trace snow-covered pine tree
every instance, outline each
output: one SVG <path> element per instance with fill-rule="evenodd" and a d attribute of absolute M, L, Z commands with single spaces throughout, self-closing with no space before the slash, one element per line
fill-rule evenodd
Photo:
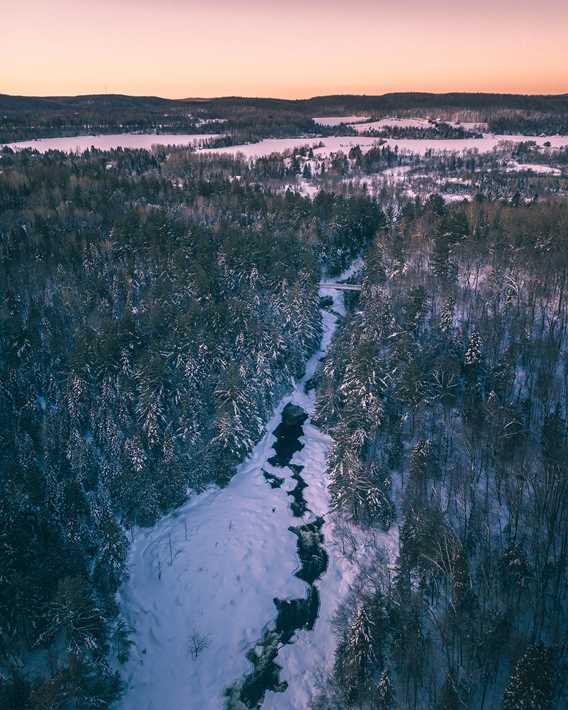
<path fill-rule="evenodd" d="M 344 378 L 339 390 L 344 398 L 344 412 L 343 419 L 350 428 L 360 428 L 370 439 L 381 423 L 384 410 L 381 399 L 382 392 L 387 385 L 377 354 L 377 343 L 362 337 L 351 354 L 350 361 L 346 368 Z"/>
<path fill-rule="evenodd" d="M 447 300 L 441 311 L 440 316 L 440 327 L 443 333 L 447 335 L 451 333 L 453 327 L 455 307 L 455 301 L 454 297 L 450 296 Z"/>
<path fill-rule="evenodd" d="M 371 676 L 375 659 L 374 640 L 374 623 L 365 606 L 361 604 L 355 612 L 352 622 L 348 627 L 336 653 L 335 674 L 337 679 L 349 705 L 353 705 L 362 700 L 371 690 Z"/>
<path fill-rule="evenodd" d="M 480 334 L 474 330 L 469 339 L 467 348 L 464 357 L 464 364 L 469 368 L 473 368 L 479 364 L 481 360 L 482 350 L 482 340 Z"/>

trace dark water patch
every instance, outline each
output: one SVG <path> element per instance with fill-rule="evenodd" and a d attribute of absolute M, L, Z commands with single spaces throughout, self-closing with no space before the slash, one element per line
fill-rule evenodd
<path fill-rule="evenodd" d="M 308 509 L 303 493 L 304 489 L 308 487 L 308 485 L 300 475 L 304 467 L 299 465 L 291 464 L 288 466 L 293 472 L 291 477 L 296 481 L 296 485 L 293 490 L 289 491 L 287 494 L 293 498 L 291 505 L 292 514 L 296 517 L 302 517 Z"/>
<path fill-rule="evenodd" d="M 273 446 L 276 454 L 268 460 L 271 465 L 277 467 L 284 467 L 288 465 L 293 457 L 294 453 L 303 449 L 303 445 L 299 440 L 303 433 L 303 425 L 308 416 L 303 407 L 290 403 L 283 409 L 281 422 L 273 432 L 276 440 Z"/>
<path fill-rule="evenodd" d="M 273 489 L 280 488 L 284 482 L 284 478 L 277 476 L 263 469 L 262 470 L 263 476 L 267 482 Z"/>
<path fill-rule="evenodd" d="M 258 646 L 247 654 L 247 659 L 253 664 L 254 669 L 245 679 L 240 689 L 236 688 L 230 690 L 228 707 L 238 707 L 239 701 L 248 708 L 259 708 L 263 702 L 267 689 L 276 692 L 284 692 L 288 686 L 287 681 L 280 681 L 279 676 L 282 667 L 275 662 L 281 642 L 280 636 L 277 631 L 272 630 L 267 632 Z"/>
<path fill-rule="evenodd" d="M 304 393 L 309 395 L 309 392 L 318 388 L 321 380 L 321 374 L 319 370 L 317 370 L 313 377 L 307 380 L 304 385 Z"/>
<path fill-rule="evenodd" d="M 307 394 L 312 390 L 316 389 L 317 385 L 317 378 L 315 374 L 314 376 L 306 381 L 304 385 L 304 392 Z"/>
<path fill-rule="evenodd" d="M 296 572 L 296 576 L 311 585 L 326 571 L 329 559 L 326 551 L 324 547 L 324 537 L 321 531 L 324 521 L 323 517 L 318 517 L 313 522 L 297 527 L 289 527 L 290 531 L 297 535 L 297 549 L 301 564 L 300 570 Z"/>
<path fill-rule="evenodd" d="M 318 615 L 320 603 L 319 592 L 315 586 L 311 585 L 305 599 L 281 600 L 275 599 L 274 602 L 278 611 L 276 623 L 276 630 L 280 635 L 283 644 L 290 643 L 296 631 L 301 629 L 308 630 L 312 630 Z"/>
<path fill-rule="evenodd" d="M 279 680 L 282 668 L 276 661 L 280 647 L 293 642 L 294 633 L 299 630 L 312 630 L 319 613 L 320 601 L 318 588 L 310 584 L 306 597 L 302 599 L 285 600 L 273 599 L 277 612 L 275 628 L 267 631 L 257 646 L 247 654 L 247 659 L 253 664 L 253 670 L 246 676 L 241 685 L 234 686 L 226 692 L 228 710 L 244 706 L 248 708 L 260 708 L 268 690 L 275 692 L 284 692 L 288 686 L 287 682 Z"/>
<path fill-rule="evenodd" d="M 247 654 L 247 658 L 253 665 L 253 671 L 247 675 L 239 689 L 235 687 L 228 692 L 228 708 L 237 707 L 239 701 L 248 708 L 260 708 L 267 691 L 284 692 L 288 686 L 287 682 L 280 680 L 281 667 L 276 661 L 281 646 L 291 643 L 297 630 L 312 630 L 318 615 L 320 603 L 319 592 L 315 586 L 310 585 L 305 599 L 282 600 L 275 598 L 274 603 L 277 610 L 277 617 L 274 629 L 267 631 L 259 644 Z"/>
<path fill-rule="evenodd" d="M 320 308 L 325 309 L 330 309 L 334 302 L 333 298 L 330 296 L 321 296 L 319 300 L 319 304 Z"/>

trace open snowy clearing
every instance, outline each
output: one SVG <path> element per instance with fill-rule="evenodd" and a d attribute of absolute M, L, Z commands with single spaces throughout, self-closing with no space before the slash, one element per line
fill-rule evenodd
<path fill-rule="evenodd" d="M 102 150 L 110 150 L 118 148 L 131 149 L 150 149 L 155 145 L 198 146 L 206 141 L 218 138 L 223 134 L 110 134 L 106 135 L 62 137 L 58 138 L 46 138 L 2 144 L 0 148 L 5 146 L 16 150 L 30 148 L 43 153 L 49 150 L 57 150 L 80 153 L 93 147 Z M 568 136 L 563 135 L 531 137 L 520 135 L 499 135 L 487 134 L 480 138 L 456 139 L 381 139 L 381 144 L 423 156 L 428 151 L 442 151 L 458 153 L 473 150 L 481 152 L 490 152 L 503 141 L 517 143 L 531 140 L 541 147 L 548 144 L 551 148 L 568 147 Z M 323 143 L 323 147 L 315 150 L 316 154 L 322 156 L 341 151 L 347 152 L 357 144 L 364 153 L 379 142 L 376 137 L 332 136 L 328 137 L 268 138 L 257 143 L 243 144 L 213 149 L 204 147 L 200 149 L 217 153 L 242 154 L 247 158 L 257 158 L 305 146 L 312 146 Z M 367 130 L 371 124 L 360 124 L 356 130 Z M 366 125 L 367 129 L 359 128 Z"/>
<path fill-rule="evenodd" d="M 408 118 L 386 117 L 376 121 L 352 124 L 349 125 L 358 132 L 364 132 L 372 130 L 380 131 L 388 127 L 409 128 L 415 128 L 422 129 L 431 128 L 433 124 L 429 120 L 420 118 Z"/>
<path fill-rule="evenodd" d="M 513 161 L 507 165 L 506 172 L 531 172 L 536 174 L 556 176 L 562 176 L 562 169 L 550 165 L 542 164 L 534 164 L 530 163 L 524 164 Z"/>
<path fill-rule="evenodd" d="M 314 117 L 312 120 L 317 124 L 330 127 L 346 124 L 348 125 L 354 122 L 361 121 L 365 121 L 369 119 L 369 116 L 365 115 L 351 115 L 349 116 L 341 116 L 319 117 Z"/>
<path fill-rule="evenodd" d="M 246 657 L 277 617 L 273 598 L 286 599 L 305 597 L 307 584 L 293 575 L 299 568 L 296 537 L 288 528 L 299 524 L 291 509 L 289 492 L 295 484 L 284 468 L 274 468 L 267 461 L 274 455 L 275 431 L 285 406 L 291 401 L 312 415 L 315 401 L 315 392 L 305 393 L 305 384 L 313 375 L 332 338 L 340 314 L 344 313 L 342 291 L 322 289 L 321 294 L 333 298 L 333 309 L 323 311 L 324 331 L 320 350 L 308 361 L 305 376 L 279 404 L 264 436 L 225 489 L 211 489 L 189 500 L 186 504 L 148 530 L 138 529 L 129 553 L 128 567 L 130 576 L 120 595 L 120 604 L 133 633 L 133 648 L 122 674 L 128 688 L 122 703 L 123 710 L 178 710 L 186 707 L 215 710 L 224 707 L 224 691 L 253 669 Z M 314 629 L 296 632 L 291 644 L 282 646 L 275 661 L 282 667 L 280 678 L 290 684 L 285 692 L 267 693 L 263 708 L 306 708 L 316 691 L 314 670 L 331 668 L 335 647 L 330 620 L 352 583 L 357 569 L 348 561 L 334 541 L 334 523 L 329 515 L 322 529 L 329 560 L 327 570 L 317 584 L 322 602 Z M 303 466 L 308 518 L 328 514 L 326 457 L 331 441 L 307 419 L 301 440 L 305 448 L 295 454 L 291 463 Z M 269 486 L 263 472 L 285 478 L 280 489 Z M 357 263 L 341 277 L 346 278 L 357 267 Z M 202 648 L 196 653 L 195 641 L 200 639 Z"/>
<path fill-rule="evenodd" d="M 393 150 L 396 146 L 401 151 L 422 155 L 429 151 L 434 151 L 458 153 L 474 150 L 484 153 L 491 152 L 502 142 L 518 143 L 530 140 L 535 142 L 541 147 L 548 143 L 554 148 L 568 146 L 568 135 L 533 137 L 519 135 L 500 135 L 486 134 L 482 138 L 448 139 L 381 139 L 380 145 L 389 145 Z M 323 146 L 314 150 L 317 155 L 322 156 L 341 151 L 347 152 L 357 144 L 364 153 L 375 145 L 379 146 L 379 139 L 373 137 L 333 136 L 318 138 L 277 138 L 265 139 L 257 143 L 242 144 L 214 149 L 206 148 L 202 149 L 210 152 L 230 154 L 241 154 L 250 159 L 267 156 L 273 153 L 280 153 L 302 147 L 323 144 Z"/>
<path fill-rule="evenodd" d="M 474 131 L 478 131 L 484 133 L 488 132 L 488 124 L 485 122 L 477 122 L 467 121 L 463 122 L 455 121 L 446 121 L 450 126 L 457 128 L 462 128 L 465 130 Z"/>
<path fill-rule="evenodd" d="M 45 138 L 9 143 L 0 145 L 0 149 L 5 146 L 16 150 L 22 150 L 28 148 L 44 153 L 50 150 L 58 150 L 66 152 L 81 153 L 93 147 L 100 150 L 110 150 L 119 148 L 130 149 L 150 149 L 155 145 L 170 145 L 183 146 L 200 144 L 205 141 L 220 137 L 220 134 L 126 134 L 88 135 L 75 136 L 69 137 Z"/>

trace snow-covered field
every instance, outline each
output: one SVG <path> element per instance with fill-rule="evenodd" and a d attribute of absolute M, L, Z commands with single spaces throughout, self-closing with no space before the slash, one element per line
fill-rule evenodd
<path fill-rule="evenodd" d="M 368 116 L 353 115 L 349 116 L 317 117 L 313 118 L 313 121 L 318 124 L 330 127 L 346 124 L 353 128 L 359 133 L 371 130 L 379 130 L 396 127 L 401 128 L 413 128 L 422 129 L 431 128 L 436 121 L 434 118 L 431 122 L 428 118 L 414 117 L 404 117 L 388 116 L 376 121 L 370 121 Z M 475 130 L 483 132 L 487 132 L 487 123 L 479 122 L 456 122 L 450 121 L 449 124 L 455 127 L 461 127 L 467 130 Z"/>
<path fill-rule="evenodd" d="M 422 129 L 431 128 L 432 124 L 427 119 L 417 118 L 408 118 L 386 117 L 377 121 L 353 124 L 350 124 L 352 128 L 359 132 L 363 132 L 371 130 L 379 131 L 388 127 L 409 128 L 415 128 Z"/>
<path fill-rule="evenodd" d="M 286 468 L 272 469 L 267 460 L 273 455 L 274 431 L 285 405 L 292 401 L 311 415 L 316 399 L 313 391 L 306 395 L 304 388 L 330 344 L 338 318 L 325 309 L 321 350 L 308 361 L 305 376 L 279 404 L 264 436 L 225 489 L 212 489 L 189 500 L 186 504 L 148 530 L 137 530 L 129 555 L 128 567 L 130 576 L 120 594 L 120 604 L 133 631 L 131 656 L 122 674 L 128 688 L 121 710 L 177 710 L 188 708 L 217 710 L 224 706 L 224 690 L 238 682 L 252 667 L 246 656 L 277 617 L 273 600 L 305 597 L 307 585 L 293 574 L 299 567 L 295 536 L 287 528 L 300 520 L 292 515 L 288 493 L 294 486 Z M 332 517 L 322 527 L 329 560 L 328 569 L 317 583 L 321 599 L 320 613 L 313 630 L 297 632 L 292 644 L 281 647 L 276 662 L 282 666 L 281 679 L 290 682 L 284 693 L 267 693 L 263 708 L 307 708 L 314 693 L 315 670 L 331 667 L 335 646 L 330 620 L 351 585 L 356 571 L 335 543 Z M 291 461 L 304 466 L 302 476 L 308 485 L 303 494 L 310 510 L 305 516 L 324 515 L 329 511 L 325 461 L 331 440 L 307 420 L 304 425 L 303 448 Z M 333 311 L 343 313 L 343 297 L 340 291 L 322 289 L 321 294 L 333 297 Z M 282 488 L 270 488 L 263 475 L 263 469 L 286 478 Z M 192 653 L 192 640 L 204 639 L 204 647 L 198 654 Z"/>
<path fill-rule="evenodd" d="M 336 136 L 320 138 L 271 138 L 262 140 L 256 143 L 242 144 L 213 149 L 203 149 L 210 152 L 232 154 L 241 154 L 250 159 L 267 156 L 273 153 L 282 153 L 289 150 L 306 146 L 313 146 L 323 144 L 323 147 L 313 150 L 317 155 L 322 156 L 341 151 L 348 152 L 354 145 L 359 145 L 364 152 L 370 149 L 373 145 L 378 144 L 377 138 L 371 137 Z"/>
<path fill-rule="evenodd" d="M 522 135 L 502 135 L 486 134 L 481 138 L 451 139 L 387 139 L 387 144 L 394 148 L 395 144 L 401 150 L 423 155 L 430 150 L 434 151 L 461 152 L 472 150 L 476 150 L 482 153 L 492 152 L 500 143 L 506 142 L 517 143 L 534 140 L 540 147 L 549 142 L 551 147 L 559 147 L 568 146 L 568 135 L 561 135 L 541 137 L 529 137 Z"/>
<path fill-rule="evenodd" d="M 348 124 L 359 121 L 363 121 L 368 120 L 369 117 L 365 115 L 351 115 L 349 116 L 338 116 L 318 117 L 314 117 L 312 120 L 317 124 L 330 127 L 336 126 L 344 124 Z"/>
<path fill-rule="evenodd" d="M 488 132 L 488 124 L 485 122 L 481 122 L 463 121 L 465 122 L 448 121 L 447 123 L 452 126 L 456 128 L 462 128 L 465 130 L 474 131 L 478 131 L 484 133 Z"/>
<path fill-rule="evenodd" d="M 568 135 L 533 137 L 518 135 L 499 135 L 487 134 L 480 138 L 452 139 L 383 139 L 382 143 L 394 149 L 396 145 L 399 151 L 406 151 L 423 156 L 428 151 L 441 151 L 457 153 L 474 150 L 484 153 L 490 152 L 502 142 L 518 143 L 530 140 L 541 146 L 548 142 L 552 148 L 568 146 Z M 323 147 L 316 149 L 315 153 L 321 156 L 341 151 L 347 152 L 357 144 L 364 153 L 379 142 L 377 138 L 361 136 L 333 136 L 318 138 L 275 138 L 265 139 L 257 143 L 242 144 L 214 149 L 204 149 L 215 153 L 240 154 L 252 159 L 269 155 L 273 153 L 281 153 L 299 147 L 316 145 L 322 143 Z"/>
<path fill-rule="evenodd" d="M 0 144 L 0 148 L 6 146 L 16 150 L 30 148 L 43 153 L 49 150 L 60 150 L 66 152 L 84 152 L 92 147 L 102 150 L 109 150 L 118 148 L 133 149 L 149 149 L 155 145 L 171 145 L 184 146 L 198 144 L 206 140 L 218 138 L 220 134 L 126 134 L 86 135 L 69 137 L 43 138 L 26 141 L 15 142 L 6 144 Z"/>
<path fill-rule="evenodd" d="M 107 150 L 119 148 L 148 149 L 155 145 L 174 145 L 178 146 L 197 145 L 205 141 L 217 138 L 223 134 L 110 134 L 106 135 L 46 138 L 2 144 L 0 148 L 5 146 L 15 149 L 31 148 L 43 152 L 50 150 L 60 150 L 68 152 L 81 152 L 94 147 L 101 150 Z M 423 156 L 429 150 L 453 152 L 457 153 L 472 150 L 489 153 L 503 141 L 515 143 L 531 140 L 542 146 L 546 143 L 553 148 L 568 146 L 568 136 L 557 135 L 553 136 L 531 137 L 520 135 L 499 135 L 487 134 L 480 138 L 456 139 L 382 139 L 381 144 Z M 311 146 L 322 143 L 323 147 L 316 149 L 315 153 L 321 156 L 341 151 L 348 152 L 353 146 L 358 145 L 364 153 L 379 142 L 376 137 L 355 136 L 333 136 L 318 138 L 268 138 L 256 143 L 242 144 L 214 149 L 202 148 L 215 153 L 240 154 L 252 159 L 305 146 Z M 368 127 L 382 122 L 355 125 L 358 130 L 368 130 Z M 416 123 L 418 119 L 399 119 Z"/>

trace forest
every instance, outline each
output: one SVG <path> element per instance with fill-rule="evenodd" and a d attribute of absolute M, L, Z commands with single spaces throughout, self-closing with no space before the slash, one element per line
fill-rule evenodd
<path fill-rule="evenodd" d="M 5 151 L 0 154 L 0 419 L 1 510 L 0 515 L 0 706 L 12 710 L 108 707 L 122 690 L 116 667 L 128 654 L 128 631 L 119 617 L 114 595 L 124 577 L 129 535 L 134 526 L 146 526 L 210 483 L 223 486 L 258 439 L 277 399 L 303 371 L 305 359 L 318 347 L 321 331 L 318 285 L 322 261 L 333 272 L 345 267 L 372 239 L 383 218 L 368 197 L 349 198 L 322 193 L 314 202 L 295 194 L 267 192 L 245 174 L 240 181 L 229 177 L 240 168 L 237 161 L 180 151 L 173 157 L 164 151 L 85 152 L 84 156 Z"/>
<path fill-rule="evenodd" d="M 435 195 L 418 208 L 408 203 L 396 224 L 386 225 L 367 252 L 363 273 L 363 289 L 320 372 L 317 419 L 335 439 L 328 461 L 332 507 L 364 535 L 380 529 L 375 555 L 361 563 L 359 578 L 335 621 L 338 641 L 334 669 L 313 708 L 435 708 L 439 709 L 488 708 L 518 709 L 565 707 L 568 524 L 567 431 L 567 252 L 568 208 L 562 201 L 530 206 L 480 199 L 466 205 L 448 206 Z"/>
<path fill-rule="evenodd" d="M 333 620 L 336 643 L 332 669 L 321 678 L 312 710 L 561 710 L 568 702 L 566 651 L 568 534 L 568 272 L 566 178 L 508 173 L 502 165 L 512 159 L 564 167 L 567 151 L 540 152 L 529 142 L 491 154 L 412 156 L 381 146 L 319 157 L 316 145 L 256 160 L 177 149 L 88 151 L 83 154 L 0 150 L 0 543 L 0 706 L 9 710 L 61 710 L 115 707 L 124 689 L 120 673 L 132 642 L 115 597 L 127 574 L 127 554 L 134 535 L 209 486 L 224 488 L 260 439 L 278 401 L 304 373 L 306 360 L 319 350 L 326 301 L 318 295 L 321 275 L 336 276 L 362 256 L 360 269 L 351 277 L 363 290 L 345 294 L 346 314 L 310 385 L 317 395 L 314 424 L 331 436 L 327 470 L 331 508 L 325 520 L 358 574 Z M 423 190 L 411 195 L 388 183 L 375 190 L 347 182 L 402 168 L 430 175 Z M 457 190 L 464 176 L 472 180 L 470 201 L 446 201 L 438 193 L 445 180 Z M 318 188 L 311 199 L 295 189 L 306 180 Z"/>

